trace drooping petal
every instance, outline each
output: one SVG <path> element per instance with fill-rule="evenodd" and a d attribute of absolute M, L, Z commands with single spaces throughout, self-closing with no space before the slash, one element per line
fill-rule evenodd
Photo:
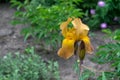
<path fill-rule="evenodd" d="M 93 48 L 91 44 L 90 40 L 88 36 L 87 36 L 83 38 L 82 39 L 82 40 L 85 44 L 85 48 L 87 53 L 92 54 L 93 50 Z"/>
<path fill-rule="evenodd" d="M 65 37 L 68 30 L 68 28 L 67 27 L 70 22 L 71 22 L 72 18 L 68 18 L 68 20 L 64 22 L 60 25 L 60 29 L 62 30 L 62 35 Z"/>
<path fill-rule="evenodd" d="M 62 49 L 61 47 L 58 51 L 58 55 L 63 58 L 66 59 L 70 58 L 74 53 L 74 43 L 75 41 L 71 39 L 72 40 L 68 39 L 64 39 L 62 43 Z"/>

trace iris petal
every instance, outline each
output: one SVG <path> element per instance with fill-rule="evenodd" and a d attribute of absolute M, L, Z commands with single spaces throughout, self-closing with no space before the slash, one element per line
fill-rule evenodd
<path fill-rule="evenodd" d="M 71 22 L 72 18 L 68 18 L 68 20 L 64 22 L 60 25 L 60 29 L 62 30 L 62 34 L 65 38 L 66 36 L 66 32 L 67 34 L 68 28 L 67 27 L 70 22 Z"/>
<path fill-rule="evenodd" d="M 93 48 L 91 44 L 90 40 L 88 36 L 84 37 L 82 40 L 85 44 L 85 46 L 86 52 L 91 54 L 93 52 Z"/>
<path fill-rule="evenodd" d="M 71 57 L 74 53 L 74 42 L 76 41 L 68 39 L 64 39 L 62 43 L 62 48 L 59 49 L 58 54 L 59 56 L 65 59 L 67 59 Z"/>
<path fill-rule="evenodd" d="M 80 38 L 83 37 L 88 35 L 88 33 L 89 29 L 87 25 L 83 24 L 81 20 L 79 18 L 75 18 L 72 22 L 73 25 L 76 30 L 76 35 L 78 40 L 82 39 Z"/>

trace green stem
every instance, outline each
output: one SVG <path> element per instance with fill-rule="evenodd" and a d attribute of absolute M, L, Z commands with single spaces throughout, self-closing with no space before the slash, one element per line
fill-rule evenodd
<path fill-rule="evenodd" d="M 81 67 L 82 63 L 78 61 L 77 62 L 77 68 L 78 68 L 77 72 L 78 76 L 78 80 L 83 80 L 82 77 L 82 65 Z"/>

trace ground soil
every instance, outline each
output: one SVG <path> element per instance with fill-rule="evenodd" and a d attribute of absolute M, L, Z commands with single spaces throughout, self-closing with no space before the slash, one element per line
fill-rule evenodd
<path fill-rule="evenodd" d="M 46 51 L 39 50 L 41 45 L 40 44 L 34 45 L 33 41 L 31 39 L 25 42 L 23 37 L 20 33 L 21 29 L 26 26 L 22 25 L 17 25 L 16 27 L 12 25 L 11 24 L 10 22 L 12 21 L 15 10 L 16 9 L 12 8 L 7 4 L 0 4 L 0 56 L 3 56 L 11 52 L 11 53 L 14 52 L 23 52 L 26 47 L 30 45 L 32 45 L 36 47 L 38 52 L 43 58 L 43 59 L 48 60 L 53 59 L 57 61 L 58 61 L 59 65 L 61 80 L 78 80 L 77 77 L 77 75 L 73 69 L 74 68 L 72 68 L 75 61 L 75 58 L 73 57 L 67 60 L 65 60 L 57 56 L 56 52 Z M 103 40 L 103 35 L 105 34 L 99 31 L 95 31 L 97 32 L 90 32 L 92 33 L 91 36 L 91 40 L 93 45 L 95 49 L 95 52 L 91 55 L 87 54 L 84 61 L 84 65 L 91 68 L 99 70 L 108 70 L 109 68 L 109 64 L 101 65 L 99 65 L 90 61 L 89 59 L 92 57 L 94 57 L 94 55 L 98 46 L 102 44 L 106 43 L 110 41 L 109 39 L 105 40 Z M 44 52 L 44 56 L 43 54 Z"/>

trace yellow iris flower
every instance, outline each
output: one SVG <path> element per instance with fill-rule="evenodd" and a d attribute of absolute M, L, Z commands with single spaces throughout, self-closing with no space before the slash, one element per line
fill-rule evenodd
<path fill-rule="evenodd" d="M 61 31 L 63 36 L 64 36 L 64 40 L 62 42 L 62 46 L 58 51 L 58 55 L 63 58 L 66 59 L 70 58 L 74 53 L 76 49 L 75 48 L 75 43 L 79 41 L 82 41 L 82 43 L 79 49 L 81 51 L 79 55 L 79 56 L 81 59 L 80 55 L 81 57 L 81 52 L 84 53 L 82 52 L 87 53 L 85 52 L 90 53 L 92 53 L 93 49 L 89 38 L 88 36 L 89 28 L 87 25 L 83 24 L 81 20 L 78 18 L 73 18 L 75 19 L 69 18 L 68 19 L 68 20 L 62 23 L 60 26 Z M 67 27 L 70 22 L 72 22 L 73 26 L 72 28 Z M 85 47 L 82 47 L 83 46 Z"/>

